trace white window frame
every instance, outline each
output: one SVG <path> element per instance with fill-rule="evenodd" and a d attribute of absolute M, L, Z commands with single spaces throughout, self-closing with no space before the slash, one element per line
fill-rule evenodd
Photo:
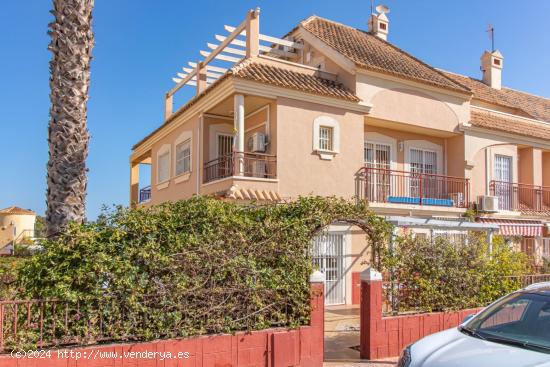
<path fill-rule="evenodd" d="M 193 169 L 193 164 L 192 160 L 193 154 L 193 146 L 192 131 L 183 131 L 174 142 L 174 151 L 175 153 L 173 165 L 173 170 L 175 178 L 176 183 L 183 182 L 181 181 L 186 181 L 189 177 Z M 177 155 L 178 147 L 182 144 L 186 144 L 189 143 L 189 171 L 183 172 L 178 173 L 177 168 L 177 159 L 178 159 Z"/>
<path fill-rule="evenodd" d="M 366 132 L 364 135 L 364 141 L 363 152 L 364 152 L 365 148 L 365 144 L 369 143 L 371 144 L 390 145 L 390 170 L 397 170 L 397 140 L 391 137 L 375 132 Z M 366 165 L 365 155 L 363 154 L 363 163 Z"/>
<path fill-rule="evenodd" d="M 443 149 L 441 145 L 424 140 L 409 140 L 404 142 L 405 156 L 404 170 L 410 173 L 411 151 L 413 149 L 436 152 L 437 169 L 436 174 L 442 175 L 447 174 L 443 170 Z"/>
<path fill-rule="evenodd" d="M 492 175 L 494 180 L 496 181 L 513 183 L 515 175 L 514 174 L 514 157 L 510 155 L 505 154 L 495 153 L 493 156 L 493 170 Z M 510 162 L 509 171 L 509 181 L 504 181 L 500 177 L 497 181 L 497 160 L 498 158 L 502 158 L 509 161 Z"/>
<path fill-rule="evenodd" d="M 340 153 L 340 128 L 339 124 L 337 120 L 331 117 L 327 116 L 320 116 L 315 118 L 313 122 L 313 150 L 319 155 L 321 159 L 326 160 L 331 160 L 336 154 Z M 332 128 L 332 149 L 329 150 L 320 148 L 320 131 L 321 127 Z"/>
<path fill-rule="evenodd" d="M 156 154 L 156 175 L 157 189 L 162 189 L 168 187 L 171 176 L 171 144 L 163 144 L 159 149 Z M 160 159 L 165 156 L 166 154 L 168 158 L 167 171 L 167 178 L 161 181 L 160 178 Z"/>

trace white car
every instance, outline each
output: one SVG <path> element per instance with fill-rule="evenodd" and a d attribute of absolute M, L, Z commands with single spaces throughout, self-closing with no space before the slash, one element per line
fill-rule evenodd
<path fill-rule="evenodd" d="M 468 318 L 458 327 L 430 335 L 404 348 L 398 363 L 398 367 L 544 367 L 550 367 L 550 282 L 535 284 L 501 298 L 472 317 Z"/>

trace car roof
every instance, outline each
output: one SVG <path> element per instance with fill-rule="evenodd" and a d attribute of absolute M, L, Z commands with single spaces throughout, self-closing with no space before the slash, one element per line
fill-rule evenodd
<path fill-rule="evenodd" d="M 544 295 L 550 296 L 550 282 L 541 282 L 539 283 L 535 283 L 528 286 L 522 289 L 521 291 L 530 293 L 534 293 Z"/>

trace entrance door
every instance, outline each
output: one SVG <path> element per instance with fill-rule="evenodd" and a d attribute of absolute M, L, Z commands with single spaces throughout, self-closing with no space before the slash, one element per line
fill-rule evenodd
<path fill-rule="evenodd" d="M 499 199 L 499 203 L 500 209 L 507 210 L 514 210 L 513 201 L 512 169 L 512 157 L 501 155 L 495 155 L 494 169 L 495 189 L 495 194 Z"/>
<path fill-rule="evenodd" d="M 325 305 L 336 305 L 345 303 L 345 287 L 344 264 L 344 235 L 340 233 L 323 233 L 315 238 L 313 246 L 313 263 L 319 270 L 325 274 Z"/>

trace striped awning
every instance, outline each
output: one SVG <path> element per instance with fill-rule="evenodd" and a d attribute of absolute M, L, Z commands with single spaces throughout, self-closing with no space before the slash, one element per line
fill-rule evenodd
<path fill-rule="evenodd" d="M 477 220 L 484 223 L 490 223 L 497 224 L 499 228 L 498 234 L 505 236 L 520 236 L 535 237 L 542 236 L 543 228 L 544 224 L 540 221 L 532 220 L 508 219 L 492 218 L 484 218 L 482 217 Z"/>

